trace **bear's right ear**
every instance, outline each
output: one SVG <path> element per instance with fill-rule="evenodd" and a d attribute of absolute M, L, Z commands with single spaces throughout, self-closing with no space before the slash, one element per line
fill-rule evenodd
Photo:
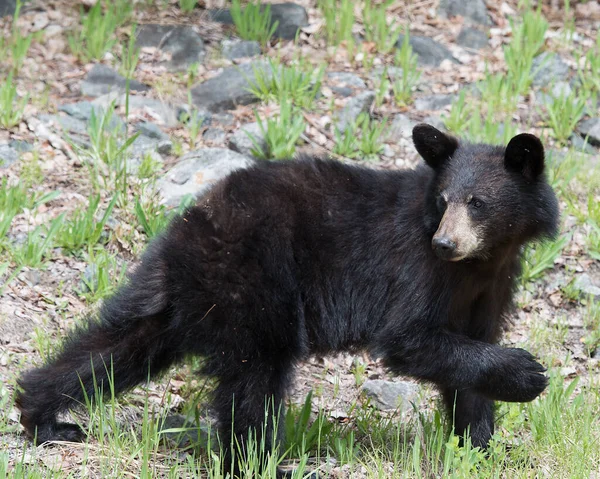
<path fill-rule="evenodd" d="M 421 155 L 428 165 L 435 169 L 439 167 L 448 159 L 452 156 L 458 147 L 458 143 L 457 139 L 440 131 L 432 126 L 424 123 L 416 125 L 413 129 L 413 142 L 419 154 Z"/>

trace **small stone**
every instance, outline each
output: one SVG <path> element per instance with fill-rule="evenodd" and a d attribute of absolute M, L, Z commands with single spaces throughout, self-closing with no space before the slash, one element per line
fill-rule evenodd
<path fill-rule="evenodd" d="M 81 92 L 85 96 L 97 97 L 112 92 L 126 92 L 126 79 L 121 75 L 112 69 L 102 64 L 95 64 L 89 72 L 86 78 L 81 84 Z M 150 87 L 132 79 L 129 84 L 130 91 L 137 91 L 142 92 L 150 90 Z"/>
<path fill-rule="evenodd" d="M 240 58 L 246 58 L 256 56 L 261 54 L 260 44 L 256 41 L 238 41 L 224 40 L 222 43 L 222 48 L 221 52 L 224 58 L 232 60 Z"/>
<path fill-rule="evenodd" d="M 11 16 L 14 14 L 16 7 L 17 0 L 0 0 L 0 18 L 6 16 Z"/>
<path fill-rule="evenodd" d="M 575 133 L 573 133 L 569 138 L 572 145 L 576 150 L 588 154 L 594 155 L 598 153 L 598 150 L 597 150 L 587 142 L 580 136 Z"/>
<path fill-rule="evenodd" d="M 484 0 L 440 0 L 438 11 L 438 15 L 442 18 L 451 18 L 456 16 L 460 16 L 471 22 L 486 25 L 491 25 L 491 21 Z"/>
<path fill-rule="evenodd" d="M 66 113 L 70 116 L 74 118 L 88 123 L 93 114 L 98 119 L 102 118 L 106 113 L 106 109 L 110 106 L 102 106 L 85 101 L 75 103 L 62 105 L 58 107 L 58 110 Z M 119 130 L 124 131 L 125 127 L 124 123 L 117 115 L 113 113 L 107 126 L 111 130 Z"/>
<path fill-rule="evenodd" d="M 577 277 L 574 283 L 574 287 L 578 289 L 582 293 L 585 295 L 589 295 L 593 296 L 596 300 L 600 300 L 600 278 L 597 277 L 593 278 L 587 273 L 583 273 Z"/>
<path fill-rule="evenodd" d="M 355 122 L 360 114 L 364 112 L 368 112 L 373 104 L 375 99 L 375 93 L 372 91 L 366 91 L 361 93 L 355 97 L 350 99 L 342 110 L 338 113 L 338 120 L 336 126 L 339 131 L 344 131 Z"/>
<path fill-rule="evenodd" d="M 410 34 L 409 43 L 411 46 L 418 59 L 418 63 L 422 66 L 432 66 L 436 67 L 440 65 L 443 60 L 449 60 L 453 63 L 458 63 L 458 62 L 447 48 L 439 43 L 428 37 Z M 401 48 L 405 36 L 401 33 L 396 44 L 396 48 Z"/>
<path fill-rule="evenodd" d="M 7 144 L 0 144 L 0 169 L 9 167 L 13 164 L 18 161 L 19 157 L 18 151 Z"/>
<path fill-rule="evenodd" d="M 416 99 L 414 103 L 414 108 L 419 111 L 433 111 L 440 110 L 446 107 L 451 105 L 456 95 L 436 94 Z"/>
<path fill-rule="evenodd" d="M 229 141 L 229 148 L 234 151 L 236 151 L 247 156 L 252 157 L 252 150 L 257 149 L 256 145 L 249 136 L 250 135 L 253 137 L 259 148 L 263 151 L 267 151 L 267 143 L 258 123 L 254 122 L 243 126 L 233 134 Z"/>
<path fill-rule="evenodd" d="M 332 86 L 331 88 L 332 92 L 333 92 L 343 97 L 347 97 L 351 96 L 354 92 L 354 90 L 348 87 L 340 87 Z"/>
<path fill-rule="evenodd" d="M 144 121 L 139 123 L 135 125 L 135 130 L 139 132 L 146 137 L 158 140 L 170 140 L 169 136 L 161 130 L 159 126 L 153 123 Z"/>
<path fill-rule="evenodd" d="M 172 141 L 169 139 L 165 140 L 159 140 L 157 144 L 157 152 L 162 155 L 168 155 L 171 153 L 173 145 Z"/>
<path fill-rule="evenodd" d="M 164 62 L 166 67 L 171 70 L 177 71 L 186 70 L 190 65 L 202 63 L 206 55 L 206 51 L 203 39 L 202 39 L 194 26 L 174 25 L 146 24 L 141 26 L 137 35 L 136 42 L 136 47 L 154 47 L 170 54 L 170 60 Z"/>
<path fill-rule="evenodd" d="M 479 50 L 486 47 L 488 44 L 488 37 L 487 33 L 483 32 L 476 28 L 465 26 L 463 26 L 457 38 L 457 44 L 464 48 L 475 50 Z"/>
<path fill-rule="evenodd" d="M 349 87 L 363 89 L 367 87 L 366 83 L 357 75 L 353 73 L 349 72 L 328 72 L 326 76 L 330 79 L 338 86 Z"/>
<path fill-rule="evenodd" d="M 212 128 L 207 128 L 203 134 L 203 140 L 210 141 L 216 143 L 221 143 L 225 141 L 226 135 L 224 129 L 211 127 Z"/>
<path fill-rule="evenodd" d="M 432 126 L 441 131 L 445 131 L 447 130 L 445 125 L 443 121 L 439 116 L 432 115 L 427 117 L 422 122 Z"/>
<path fill-rule="evenodd" d="M 33 150 L 33 145 L 25 141 L 21 140 L 11 140 L 8 144 L 9 146 L 18 152 L 21 153 L 29 152 Z"/>
<path fill-rule="evenodd" d="M 195 106 L 206 109 L 212 112 L 216 112 L 234 108 L 239 105 L 246 105 L 258 101 L 258 99 L 253 93 L 248 90 L 255 77 L 255 73 L 261 72 L 267 79 L 272 77 L 273 73 L 271 66 L 265 61 L 260 60 L 242 65 L 227 68 L 219 75 L 195 86 L 191 90 L 193 101 Z"/>
<path fill-rule="evenodd" d="M 369 379 L 363 384 L 362 389 L 368 397 L 372 398 L 374 405 L 382 410 L 395 410 L 399 408 L 402 412 L 410 409 L 410 401 L 415 398 L 418 392 L 418 387 L 416 384 L 404 381 L 373 380 Z"/>
<path fill-rule="evenodd" d="M 582 137 L 587 140 L 588 143 L 595 146 L 600 146 L 600 118 L 592 118 L 585 120 L 578 125 L 577 130 Z"/>
<path fill-rule="evenodd" d="M 223 178 L 233 171 L 251 166 L 254 162 L 244 155 L 225 148 L 204 148 L 198 150 L 194 150 L 183 156 L 179 162 L 159 180 L 158 185 L 162 198 L 163 203 L 169 206 L 177 206 L 183 197 L 190 194 L 196 198 L 208 190 L 214 183 Z"/>
<path fill-rule="evenodd" d="M 388 137 L 391 141 L 392 139 L 401 137 L 406 138 L 411 138 L 413 129 L 416 123 L 411 120 L 407 115 L 403 114 L 396 114 L 390 126 L 388 133 Z"/>
<path fill-rule="evenodd" d="M 170 104 L 156 99 L 143 96 L 130 95 L 128 101 L 129 113 L 138 112 L 146 117 L 150 117 L 156 122 L 169 128 L 177 126 L 178 122 L 177 110 Z M 114 101 L 115 106 L 125 106 L 127 99 L 125 94 L 116 95 L 112 94 L 108 94 L 94 100 L 91 104 L 102 106 L 112 105 Z"/>
<path fill-rule="evenodd" d="M 569 72 L 570 71 L 569 67 L 562 59 L 559 55 L 549 52 L 544 52 L 533 59 L 531 70 L 533 77 L 532 84 L 537 87 L 542 87 L 558 81 L 564 81 L 568 80 Z"/>

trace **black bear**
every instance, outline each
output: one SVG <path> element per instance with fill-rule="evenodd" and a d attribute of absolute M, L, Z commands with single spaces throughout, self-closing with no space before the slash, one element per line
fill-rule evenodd
<path fill-rule="evenodd" d="M 267 402 L 279 412 L 296 363 L 313 354 L 365 350 L 382 359 L 391 372 L 434 383 L 440 388 L 455 419 L 455 431 L 461 435 L 469 429 L 473 445 L 486 447 L 494 428 L 493 401 L 533 401 L 547 386 L 545 370 L 527 350 L 498 346 L 519 272 L 521 248 L 527 242 L 557 234 L 558 202 L 544 175 L 544 149 L 539 139 L 529 134 L 516 135 L 505 147 L 464 142 L 422 123 L 413 129 L 413 142 L 426 163 L 407 171 L 382 171 L 324 159 L 307 158 L 263 163 L 230 174 L 171 224 L 165 233 L 150 244 L 128 282 L 103 305 L 98 317 L 68 337 L 61 351 L 45 366 L 29 371 L 20 380 L 17 401 L 25 431 L 39 443 L 50 440 L 80 440 L 83 434 L 77 425 L 59 422 L 57 415 L 93 393 L 93 380 L 104 382 L 112 361 L 115 394 L 161 372 L 189 353 L 205 357 L 205 373 L 218 379 L 213 402 L 219 417 L 221 438 L 244 441 L 251 429 L 271 448 L 277 439 L 264 412 Z"/>

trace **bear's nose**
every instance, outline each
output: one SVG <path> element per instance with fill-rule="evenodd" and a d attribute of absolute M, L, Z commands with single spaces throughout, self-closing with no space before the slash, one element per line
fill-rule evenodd
<path fill-rule="evenodd" d="M 437 255 L 439 257 L 446 260 L 452 258 L 457 246 L 455 242 L 446 237 L 433 237 L 432 244 L 434 251 Z"/>

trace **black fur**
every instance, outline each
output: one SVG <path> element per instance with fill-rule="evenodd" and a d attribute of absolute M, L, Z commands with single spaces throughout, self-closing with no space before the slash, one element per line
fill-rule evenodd
<path fill-rule="evenodd" d="M 92 372 L 99 383 L 107 379 L 106 366 L 112 360 L 117 394 L 147 379 L 148 368 L 154 376 L 189 353 L 206 357 L 206 373 L 219 379 L 214 401 L 224 439 L 230 437 L 233 402 L 235 436 L 243 441 L 249 429 L 263 426 L 266 397 L 279 409 L 291 379 L 294 365 L 312 354 L 364 349 L 383 358 L 390 371 L 439 385 L 453 411 L 458 435 L 469 427 L 473 445 L 485 447 L 494 429 L 493 401 L 533 401 L 546 387 L 545 369 L 525 350 L 497 346 L 519 272 L 520 248 L 528 241 L 557 233 L 558 202 L 543 176 L 543 149 L 536 138 L 522 135 L 511 141 L 509 149 L 460 142 L 427 125 L 415 127 L 415 144 L 428 163 L 412 171 L 377 171 L 328 160 L 306 158 L 277 162 L 265 162 L 230 175 L 171 225 L 167 232 L 150 245 L 132 278 L 103 307 L 98 321 L 68 337 L 62 352 L 44 367 L 27 372 L 21 379 L 17 401 L 25 431 L 39 441 L 80 439 L 82 434 L 76 426 L 57 422 L 57 414 L 83 400 L 82 382 L 88 394 L 92 394 Z M 463 261 L 443 261 L 432 252 L 431 241 L 446 207 L 437 200 L 442 190 L 451 201 L 462 202 L 468 195 L 482 197 L 486 206 L 469 212 L 484 246 Z M 266 444 L 273 445 L 272 435 L 267 432 Z"/>

